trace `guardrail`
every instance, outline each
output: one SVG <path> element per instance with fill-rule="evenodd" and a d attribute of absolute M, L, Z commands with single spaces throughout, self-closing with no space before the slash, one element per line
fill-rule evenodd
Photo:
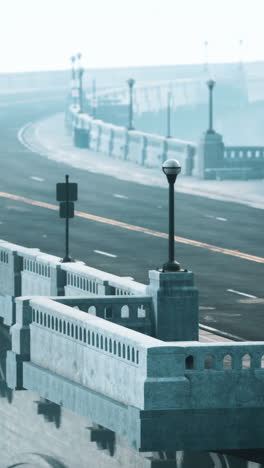
<path fill-rule="evenodd" d="M 175 342 L 167 343 L 126 328 L 47 298 L 33 298 L 28 301 L 18 300 L 23 309 L 19 320 L 28 323 L 30 336 L 28 343 L 30 350 L 30 362 L 26 363 L 25 369 L 29 369 L 31 365 L 38 366 L 120 402 L 144 410 L 188 409 L 241 408 L 262 407 L 264 386 L 264 342 L 223 343 Z M 14 329 L 12 350 L 17 351 L 17 333 Z M 139 305 L 142 301 L 142 297 L 134 298 L 134 304 Z M 119 305 L 128 298 L 119 299 Z"/>
<path fill-rule="evenodd" d="M 147 167 L 160 167 L 165 160 L 169 158 L 176 158 L 181 163 L 183 175 L 191 175 L 194 164 L 194 157 L 196 149 L 196 145 L 192 142 L 173 138 L 167 138 L 138 131 L 129 131 L 124 127 L 120 127 L 97 120 L 93 119 L 87 115 L 78 113 L 78 108 L 71 106 L 68 112 L 68 116 L 67 120 L 74 134 L 74 138 L 76 146 L 91 149 L 106 155 L 124 160 L 128 160 Z"/>

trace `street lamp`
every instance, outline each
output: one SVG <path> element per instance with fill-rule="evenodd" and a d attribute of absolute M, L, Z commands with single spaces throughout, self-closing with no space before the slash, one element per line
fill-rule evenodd
<path fill-rule="evenodd" d="M 72 67 L 72 87 L 74 87 L 75 79 L 75 65 L 76 57 L 74 56 L 71 57 Z"/>
<path fill-rule="evenodd" d="M 171 138 L 171 109 L 172 93 L 171 89 L 168 90 L 167 99 L 167 138 Z"/>
<path fill-rule="evenodd" d="M 206 41 L 208 40 L 204 41 L 205 55 L 204 67 L 204 71 L 207 72 L 208 70 L 208 41 Z"/>
<path fill-rule="evenodd" d="M 210 79 L 212 80 L 207 81 L 207 85 L 209 90 L 209 127 L 207 131 L 207 133 L 214 133 L 213 126 L 213 89 L 215 85 L 216 84 L 214 80 Z"/>
<path fill-rule="evenodd" d="M 78 71 L 79 77 L 79 113 L 83 113 L 83 86 L 82 79 L 83 81 L 84 68 L 80 67 Z"/>
<path fill-rule="evenodd" d="M 181 172 L 181 168 L 180 164 L 177 160 L 173 159 L 168 159 L 163 164 L 162 169 L 166 176 L 169 183 L 169 248 L 168 250 L 169 254 L 169 258 L 168 262 L 163 265 L 163 272 L 176 272 L 181 270 L 180 264 L 175 260 L 174 245 L 175 244 L 174 237 L 174 186 L 177 176 Z"/>
<path fill-rule="evenodd" d="M 134 130 L 133 117 L 133 87 L 135 83 L 135 80 L 131 78 L 127 80 L 127 81 L 129 88 L 129 117 L 128 130 Z"/>

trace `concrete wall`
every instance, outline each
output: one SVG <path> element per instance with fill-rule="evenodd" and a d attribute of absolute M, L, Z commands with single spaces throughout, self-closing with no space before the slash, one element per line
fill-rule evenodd
<path fill-rule="evenodd" d="M 94 120 L 86 115 L 78 113 L 78 108 L 71 106 L 68 112 L 67 119 L 68 125 L 74 133 L 74 141 L 78 141 L 78 135 L 82 134 L 81 143 L 76 145 L 85 148 L 91 149 L 113 157 L 131 161 L 147 167 L 160 167 L 165 160 L 169 158 L 176 158 L 181 162 L 183 175 L 191 175 L 191 171 L 193 164 L 189 160 L 193 160 L 195 152 L 196 146 L 193 142 L 185 141 L 177 139 L 169 139 L 155 135 L 137 131 L 129 131 L 124 127 L 119 127 L 100 121 Z"/>
<path fill-rule="evenodd" d="M 192 409 L 262 408 L 264 404 L 264 343 L 223 343 L 211 344 L 192 342 L 167 343 L 144 335 L 47 299 L 37 298 L 29 301 L 32 312 L 32 322 L 30 326 L 30 359 L 32 363 L 123 403 L 145 410 Z M 16 340 L 11 349 L 16 352 Z"/>

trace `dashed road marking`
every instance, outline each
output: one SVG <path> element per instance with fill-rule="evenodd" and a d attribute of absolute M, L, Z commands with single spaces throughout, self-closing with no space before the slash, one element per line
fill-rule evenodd
<path fill-rule="evenodd" d="M 220 221 L 227 221 L 227 218 L 222 217 L 218 217 L 211 215 L 205 215 L 205 217 L 212 219 L 214 219 Z"/>
<path fill-rule="evenodd" d="M 106 252 L 98 250 L 94 250 L 94 252 L 99 254 L 114 258 L 117 258 L 117 255 L 116 255 Z"/>
<path fill-rule="evenodd" d="M 45 179 L 35 176 L 30 176 L 30 179 L 35 180 L 33 181 L 44 182 L 45 180 Z"/>
<path fill-rule="evenodd" d="M 118 194 L 117 194 L 112 195 L 116 198 L 124 199 L 128 199 L 128 197 L 124 195 Z"/>
<path fill-rule="evenodd" d="M 236 294 L 250 298 L 252 298 L 256 299 L 256 296 L 245 293 L 231 289 L 227 289 L 227 291 L 232 293 Z"/>
<path fill-rule="evenodd" d="M 178 236 L 173 237 L 176 242 L 202 248 L 212 252 L 219 253 L 242 259 L 258 263 L 264 264 L 264 258 L 239 251 L 225 248 L 202 242 Z M 124 222 L 79 211 L 75 211 L 75 215 L 82 218 L 114 226 L 131 231 L 143 233 L 148 235 L 165 239 L 168 239 L 168 234 L 139 226 L 129 224 Z M 0 192 L 0 197 L 22 202 L 29 205 L 41 207 L 55 211 L 59 210 L 58 205 L 40 201 L 4 192 Z"/>

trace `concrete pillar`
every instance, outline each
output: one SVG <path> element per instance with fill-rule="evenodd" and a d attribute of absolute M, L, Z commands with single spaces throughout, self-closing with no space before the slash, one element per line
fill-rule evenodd
<path fill-rule="evenodd" d="M 195 162 L 194 175 L 202 179 L 210 179 L 215 178 L 215 173 L 214 169 L 224 167 L 224 145 L 223 140 L 221 135 L 213 131 L 206 131 L 202 136 L 199 143 L 196 157 Z"/>
<path fill-rule="evenodd" d="M 79 148 L 88 148 L 89 146 L 89 132 L 87 129 L 74 127 L 74 145 Z"/>
<path fill-rule="evenodd" d="M 11 327 L 12 343 L 12 350 L 7 352 L 6 367 L 6 381 L 9 388 L 19 390 L 23 389 L 23 362 L 30 360 L 30 331 L 29 326 L 32 320 L 32 310 L 29 304 L 29 299 L 17 298 L 16 301 L 16 323 Z"/>
<path fill-rule="evenodd" d="M 193 273 L 188 271 L 170 272 L 163 272 L 152 270 L 149 273 L 150 282 L 147 288 L 147 294 L 153 297 L 155 327 L 155 337 L 164 341 L 189 341 L 198 340 L 198 321 L 199 317 L 198 296 L 198 290 L 194 285 Z"/>
<path fill-rule="evenodd" d="M 52 296 L 64 296 L 65 292 L 64 288 L 66 285 L 66 278 L 67 272 L 61 268 L 61 265 L 51 265 L 50 267 L 51 281 L 51 290 L 50 292 Z"/>

